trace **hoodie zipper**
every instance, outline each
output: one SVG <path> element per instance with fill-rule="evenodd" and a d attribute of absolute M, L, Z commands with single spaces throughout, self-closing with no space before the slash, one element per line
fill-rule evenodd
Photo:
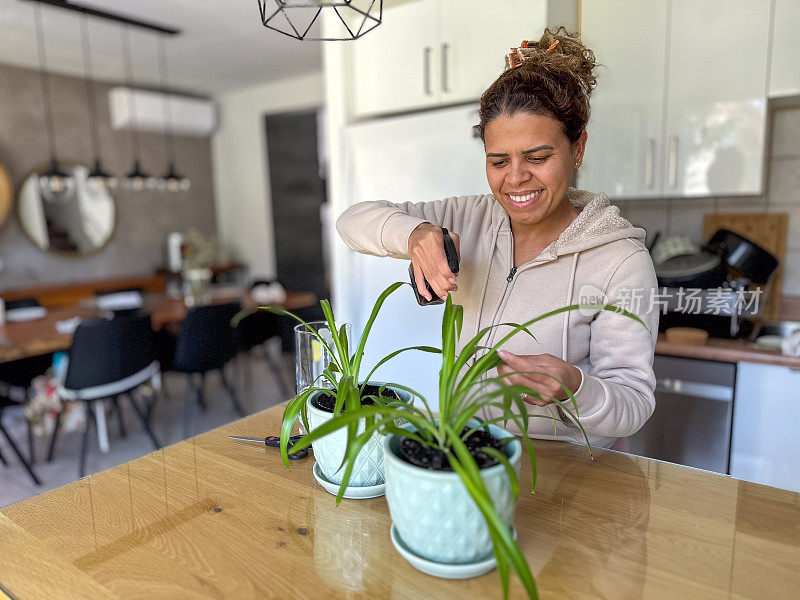
<path fill-rule="evenodd" d="M 511 266 L 508 274 L 506 278 L 506 285 L 497 308 L 490 323 L 495 324 L 505 308 L 505 304 L 508 296 L 513 286 L 515 277 L 520 267 L 514 266 L 514 239 L 513 232 L 510 232 L 510 248 Z M 496 336 L 497 328 L 493 328 L 489 333 L 487 340 L 487 346 L 492 346 Z"/>
<path fill-rule="evenodd" d="M 495 324 L 499 316 L 502 312 L 505 306 L 505 302 L 513 283 L 515 275 L 518 269 L 514 264 L 514 239 L 513 232 L 510 232 L 510 255 L 511 265 L 509 273 L 506 279 L 507 284 L 506 285 L 497 308 L 489 324 Z M 497 328 L 493 328 L 489 333 L 487 340 L 487 346 L 491 347 L 496 336 Z"/>

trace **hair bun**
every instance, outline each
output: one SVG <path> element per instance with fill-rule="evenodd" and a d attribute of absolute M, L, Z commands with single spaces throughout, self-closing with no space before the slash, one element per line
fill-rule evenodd
<path fill-rule="evenodd" d="M 523 41 L 519 48 L 512 48 L 512 52 L 505 57 L 506 70 L 518 68 L 544 71 L 550 74 L 576 78 L 588 99 L 597 82 L 594 73 L 596 62 L 594 53 L 582 43 L 578 33 L 570 33 L 565 27 L 561 26 L 554 31 L 547 27 L 538 41 Z"/>

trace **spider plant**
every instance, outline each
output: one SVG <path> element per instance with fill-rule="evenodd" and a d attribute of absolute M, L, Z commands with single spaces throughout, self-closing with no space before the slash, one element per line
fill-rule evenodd
<path fill-rule="evenodd" d="M 287 403 L 282 419 L 281 440 L 281 454 L 286 468 L 291 468 L 288 457 L 288 440 L 299 416 L 306 430 L 310 431 L 307 409 L 308 399 L 316 393 L 332 393 L 335 397 L 334 416 L 347 412 L 354 413 L 364 402 L 401 411 L 407 404 L 390 390 L 394 388 L 409 391 L 403 386 L 392 384 L 379 385 L 377 394 L 366 394 L 366 388 L 377 369 L 393 358 L 405 352 L 413 350 L 440 354 L 440 349 L 428 346 L 415 346 L 399 349 L 380 359 L 362 380 L 360 373 L 366 345 L 371 330 L 386 299 L 401 286 L 410 284 L 403 282 L 397 282 L 388 286 L 377 298 L 356 346 L 352 348 L 344 324 L 337 326 L 329 300 L 323 299 L 320 303 L 331 336 L 327 340 L 304 320 L 283 308 L 267 306 L 258 309 L 292 318 L 307 328 L 326 351 L 331 361 L 320 377 L 328 386 L 313 385 L 301 391 Z M 356 437 L 359 425 L 357 420 L 353 420 L 347 425 L 348 447 Z M 350 469 L 346 471 L 341 491 L 347 487 L 353 467 L 351 460 Z M 323 436 L 315 436 L 316 440 Z"/>
<path fill-rule="evenodd" d="M 475 431 L 482 428 L 488 431 L 489 424 L 514 422 L 521 432 L 520 441 L 524 446 L 530 462 L 533 494 L 536 483 L 536 459 L 534 447 L 528 435 L 529 425 L 533 418 L 551 419 L 556 428 L 558 421 L 555 415 L 531 414 L 521 394 L 544 400 L 541 394 L 524 386 L 507 384 L 505 376 L 487 376 L 503 362 L 496 353 L 513 336 L 522 333 L 534 337 L 529 328 L 539 321 L 558 314 L 578 309 L 618 312 L 644 324 L 637 316 L 614 305 L 575 304 L 551 311 L 522 324 L 502 323 L 512 330 L 490 347 L 482 346 L 483 340 L 496 325 L 483 328 L 456 353 L 463 325 L 463 309 L 447 298 L 442 325 L 442 365 L 439 377 L 439 411 L 436 415 L 422 396 L 403 386 L 396 387 L 409 391 L 421 399 L 425 409 L 388 403 L 362 406 L 351 400 L 346 410 L 300 440 L 291 450 L 298 451 L 325 435 L 363 419 L 366 423 L 365 430 L 349 440 L 344 459 L 345 469 L 350 469 L 360 450 L 374 432 L 399 435 L 444 452 L 452 469 L 459 477 L 484 519 L 494 545 L 494 552 L 505 598 L 508 594 L 511 568 L 515 571 L 530 597 L 538 598 L 534 578 L 509 526 L 498 513 L 482 478 L 477 464 L 464 441 Z M 573 393 L 559 381 L 567 397 L 564 401 L 551 398 L 579 428 L 590 451 L 588 438 L 579 418 L 577 403 Z M 517 476 L 505 453 L 489 447 L 480 449 L 504 466 L 509 479 L 514 501 L 518 499 L 519 485 Z M 484 421 L 476 415 L 485 407 L 497 408 L 501 416 Z M 409 423 L 401 428 L 395 423 L 398 418 L 405 418 Z M 337 497 L 338 504 L 344 491 L 345 479 Z M 497 441 L 514 443 L 518 438 L 512 437 Z"/>

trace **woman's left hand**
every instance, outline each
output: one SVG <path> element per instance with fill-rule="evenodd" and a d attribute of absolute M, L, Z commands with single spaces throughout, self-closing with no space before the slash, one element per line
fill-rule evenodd
<path fill-rule="evenodd" d="M 554 403 L 554 399 L 561 400 L 568 398 L 568 394 L 561 385 L 562 382 L 573 394 L 581 384 L 581 374 L 579 369 L 563 360 L 550 354 L 528 355 L 516 355 L 507 351 L 500 350 L 497 355 L 506 363 L 498 366 L 498 375 L 507 375 L 506 380 L 512 384 L 524 386 L 541 394 L 541 400 L 526 394 L 523 398 L 527 403 L 539 406 L 544 406 Z"/>

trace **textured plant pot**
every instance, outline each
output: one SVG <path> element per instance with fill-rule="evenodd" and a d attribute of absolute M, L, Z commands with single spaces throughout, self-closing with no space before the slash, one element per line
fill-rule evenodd
<path fill-rule="evenodd" d="M 411 465 L 400 458 L 401 436 L 389 434 L 384 440 L 386 483 L 386 496 L 392 520 L 400 537 L 408 548 L 421 557 L 440 563 L 463 564 L 482 560 L 493 554 L 493 544 L 486 522 L 460 478 L 455 472 L 430 470 Z M 503 464 L 499 464 L 482 470 L 481 475 L 497 511 L 506 523 L 512 524 L 516 505 L 509 476 Z M 519 474 L 522 445 L 518 439 L 504 446 L 504 450 L 515 471 Z M 489 425 L 490 431 L 498 439 L 514 436 L 500 427 Z"/>
<path fill-rule="evenodd" d="M 356 459 L 349 484 L 352 487 L 362 487 L 378 485 L 385 483 L 384 463 L 383 436 L 376 432 L 364 446 Z M 314 456 L 326 479 L 336 484 L 340 484 L 344 475 L 344 468 L 338 470 L 344 456 L 347 438 L 347 428 L 342 428 L 318 440 L 312 444 Z M 321 393 L 317 391 L 307 399 L 307 414 L 309 426 L 312 431 L 331 419 L 334 414 L 315 407 L 313 400 Z M 404 402 L 410 402 L 411 396 L 407 392 L 386 386 L 399 395 Z M 359 420 L 358 434 L 364 433 L 365 427 L 364 420 Z M 374 385 L 384 385 L 379 382 L 369 382 Z"/>

